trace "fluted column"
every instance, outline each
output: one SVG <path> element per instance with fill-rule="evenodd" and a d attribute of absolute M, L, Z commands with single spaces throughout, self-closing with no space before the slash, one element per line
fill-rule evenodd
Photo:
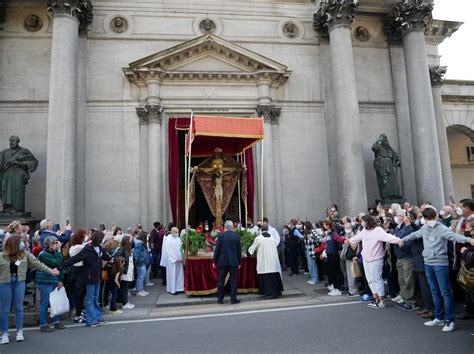
<path fill-rule="evenodd" d="M 447 137 L 446 128 L 444 122 L 444 115 L 442 101 L 442 85 L 444 76 L 446 72 L 446 67 L 436 66 L 431 66 L 429 69 L 432 88 L 432 94 L 434 105 L 438 142 L 440 157 L 444 195 L 444 200 L 445 204 L 449 204 L 449 197 L 454 195 L 454 189 L 453 185 L 448 141 Z"/>
<path fill-rule="evenodd" d="M 79 26 L 85 27 L 92 19 L 92 6 L 89 1 L 81 0 L 58 0 L 48 2 L 48 9 L 52 14 L 53 19 L 52 30 L 51 64 L 50 79 L 47 152 L 46 217 L 51 219 L 55 222 L 62 224 L 69 220 L 71 224 L 75 224 L 76 210 L 76 155 L 77 133 L 77 104 L 78 82 L 78 60 Z"/>
<path fill-rule="evenodd" d="M 314 16 L 314 28 L 323 37 L 329 37 L 331 63 L 332 85 L 336 101 L 335 112 L 336 137 L 335 141 L 337 154 L 337 166 L 339 203 L 343 215 L 356 215 L 360 212 L 367 209 L 366 183 L 361 140 L 359 112 L 350 26 L 354 16 L 354 10 L 357 5 L 357 1 L 351 0 L 330 0 L 321 4 Z"/>
<path fill-rule="evenodd" d="M 384 32 L 391 37 L 401 36 L 403 42 L 406 70 L 414 156 L 416 187 L 419 204 L 428 201 L 437 207 L 444 205 L 443 188 L 436 122 L 428 67 L 424 33 L 432 21 L 432 4 L 424 3 L 414 0 L 395 5 L 392 11 L 384 21 Z"/>
<path fill-rule="evenodd" d="M 259 116 L 264 118 L 264 122 L 263 161 L 263 171 L 262 175 L 263 179 L 263 201 L 264 215 L 259 215 L 259 217 L 267 217 L 271 220 L 276 220 L 277 212 L 276 190 L 274 165 L 273 150 L 272 125 L 277 124 L 281 111 L 281 109 L 269 104 L 265 104 L 261 105 L 259 104 L 256 111 Z"/>

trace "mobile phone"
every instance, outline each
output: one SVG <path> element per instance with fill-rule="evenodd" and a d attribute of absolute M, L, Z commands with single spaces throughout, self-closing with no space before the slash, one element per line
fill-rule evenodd
<path fill-rule="evenodd" d="M 69 225 L 69 220 L 66 220 L 66 225 Z"/>
<path fill-rule="evenodd" d="M 450 194 L 449 199 L 450 204 L 456 204 L 454 197 L 451 195 Z"/>

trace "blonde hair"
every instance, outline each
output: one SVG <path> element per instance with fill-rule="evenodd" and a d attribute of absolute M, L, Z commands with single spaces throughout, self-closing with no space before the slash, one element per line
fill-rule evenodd
<path fill-rule="evenodd" d="M 15 233 L 15 229 L 22 226 L 20 221 L 15 220 L 10 223 L 7 228 L 7 232 L 11 233 Z"/>

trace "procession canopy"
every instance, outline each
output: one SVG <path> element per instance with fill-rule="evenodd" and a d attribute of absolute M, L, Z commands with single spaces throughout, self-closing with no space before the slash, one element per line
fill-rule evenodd
<path fill-rule="evenodd" d="M 264 132 L 263 123 L 261 118 L 250 118 L 234 117 L 214 116 L 194 115 L 192 119 L 188 136 L 187 153 L 189 153 L 190 142 L 192 146 L 191 151 L 192 156 L 209 156 L 214 154 L 214 149 L 219 146 L 227 155 L 235 155 L 240 154 L 246 149 L 250 147 L 257 142 L 263 139 Z"/>

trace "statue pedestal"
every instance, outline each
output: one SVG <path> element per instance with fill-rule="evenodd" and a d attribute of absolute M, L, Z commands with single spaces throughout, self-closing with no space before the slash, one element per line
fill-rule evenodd
<path fill-rule="evenodd" d="M 6 213 L 0 212 L 0 229 L 6 230 L 9 224 L 13 221 L 20 221 L 22 225 L 27 225 L 29 226 L 31 231 L 33 231 L 36 224 L 42 221 L 33 217 L 32 217 L 30 212 L 16 213 Z"/>

